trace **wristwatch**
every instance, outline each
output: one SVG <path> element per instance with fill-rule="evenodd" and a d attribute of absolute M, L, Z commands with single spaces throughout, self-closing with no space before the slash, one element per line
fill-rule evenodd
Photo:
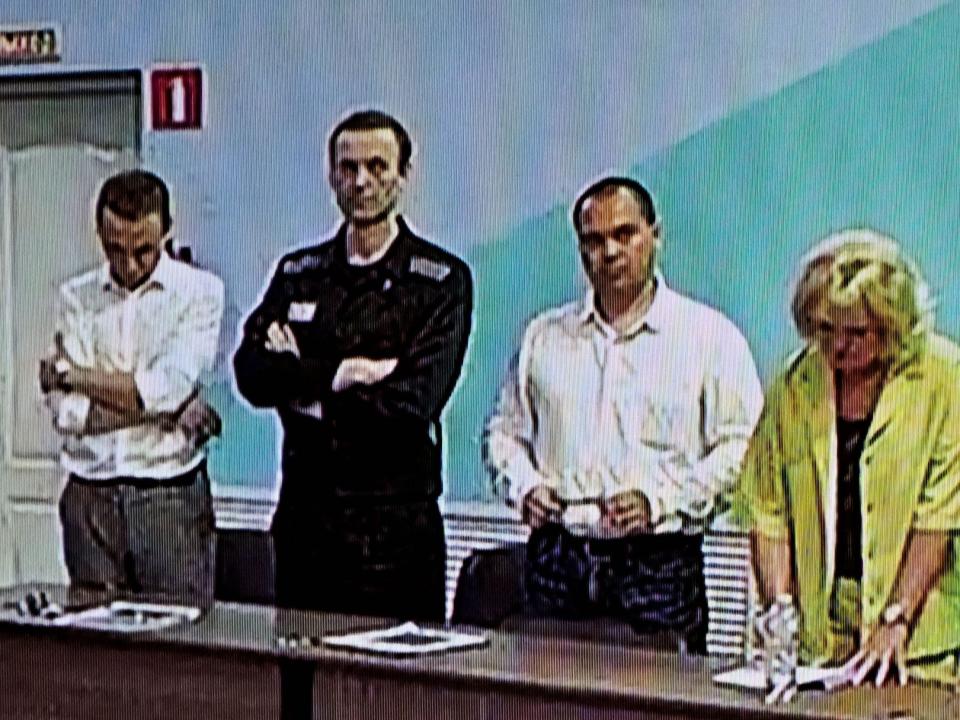
<path fill-rule="evenodd" d="M 903 604 L 898 601 L 887 606 L 881 614 L 881 618 L 884 625 L 889 626 L 900 624 L 909 625 L 908 619 Z"/>
<path fill-rule="evenodd" d="M 71 370 L 72 366 L 70 362 L 63 358 L 61 358 L 56 361 L 54 367 L 57 377 L 57 387 L 64 392 L 72 392 L 73 388 L 66 381 L 67 374 Z"/>

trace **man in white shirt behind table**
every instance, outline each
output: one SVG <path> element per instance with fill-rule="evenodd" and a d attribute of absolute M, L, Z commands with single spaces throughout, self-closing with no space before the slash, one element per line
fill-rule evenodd
<path fill-rule="evenodd" d="M 204 449 L 205 440 L 219 431 L 219 418 L 198 396 L 200 374 L 211 367 L 216 353 L 224 296 L 222 282 L 212 274 L 170 258 L 163 249 L 171 227 L 169 192 L 160 177 L 137 169 L 110 177 L 101 188 L 96 205 L 96 225 L 107 263 L 61 286 L 54 349 L 40 364 L 40 385 L 63 441 L 61 461 L 69 476 L 60 501 L 64 553 L 74 599 L 111 595 L 134 595 L 206 606 L 212 601 L 214 544 L 212 503 Z"/>
<path fill-rule="evenodd" d="M 669 633 L 679 637 L 691 651 L 705 652 L 707 609 L 703 572 L 702 533 L 714 513 L 719 495 L 731 488 L 762 405 L 762 390 L 748 345 L 734 325 L 719 312 L 670 290 L 656 269 L 660 229 L 649 192 L 628 178 L 608 177 L 585 189 L 571 213 L 582 259 L 591 287 L 585 299 L 540 314 L 526 328 L 517 362 L 503 386 L 496 411 L 488 424 L 485 450 L 496 488 L 531 527 L 525 571 L 527 602 L 534 614 L 571 618 L 612 615 L 625 619 L 639 634 Z"/>

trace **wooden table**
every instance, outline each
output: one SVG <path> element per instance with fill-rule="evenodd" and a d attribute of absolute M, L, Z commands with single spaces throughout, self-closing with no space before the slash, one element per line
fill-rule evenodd
<path fill-rule="evenodd" d="M 767 708 L 756 695 L 713 685 L 707 659 L 581 640 L 492 632 L 489 646 L 481 650 L 412 659 L 396 660 L 320 648 L 305 650 L 280 648 L 275 637 L 292 632 L 314 636 L 386 625 L 377 619 L 283 611 L 248 605 L 219 604 L 198 623 L 153 634 L 133 636 L 0 624 L 0 718 L 31 720 L 42 718 L 89 719 L 232 718 L 278 718 L 278 663 L 283 659 L 310 662 L 316 670 L 314 695 L 315 717 L 340 720 L 434 718 L 469 720 L 501 718 L 599 719 L 654 718 L 658 720 L 743 718 L 788 719 L 960 718 L 958 699 L 946 690 L 928 687 L 850 690 L 832 695 L 806 693 L 789 706 Z"/>

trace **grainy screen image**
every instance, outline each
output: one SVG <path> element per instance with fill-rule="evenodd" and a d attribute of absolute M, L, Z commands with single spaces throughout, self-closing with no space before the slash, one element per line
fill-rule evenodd
<path fill-rule="evenodd" d="M 954 0 L 616 0 L 352 0 L 256 2 L 4 0 L 0 19 L 0 718 L 33 718 L 859 718 L 960 718 L 960 480 L 960 193 L 960 4 Z M 399 650 L 336 642 L 370 630 L 400 635 Z"/>

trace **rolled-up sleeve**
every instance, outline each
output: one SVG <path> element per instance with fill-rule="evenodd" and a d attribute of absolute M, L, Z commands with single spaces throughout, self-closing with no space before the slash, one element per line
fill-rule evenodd
<path fill-rule="evenodd" d="M 61 339 L 61 343 L 68 362 L 79 367 L 93 367 L 93 347 L 92 334 L 88 325 L 84 320 L 84 313 L 80 302 L 68 284 L 61 286 L 57 301 L 55 328 Z M 44 403 L 51 413 L 54 429 L 62 435 L 81 435 L 84 431 L 92 402 L 87 396 L 80 393 L 55 390 L 45 394 Z"/>
<path fill-rule="evenodd" d="M 84 433 L 92 401 L 87 396 L 75 392 L 65 393 L 61 391 L 52 391 L 45 396 L 45 404 L 52 413 L 54 427 L 57 432 L 63 435 L 80 435 Z"/>
<path fill-rule="evenodd" d="M 944 392 L 945 412 L 941 419 L 928 471 L 919 496 L 913 526 L 915 530 L 926 531 L 957 532 L 960 528 L 960 374 L 954 374 Z"/>
<path fill-rule="evenodd" d="M 755 431 L 747 449 L 739 479 L 732 496 L 732 514 L 734 521 L 746 531 L 751 531 L 771 539 L 780 540 L 789 538 L 789 525 L 785 492 L 783 481 L 781 443 L 779 415 L 781 411 L 783 386 L 778 383 L 769 391 L 766 403 Z"/>
<path fill-rule="evenodd" d="M 155 352 L 138 364 L 134 372 L 134 380 L 145 411 L 149 413 L 165 413 L 177 411 L 194 392 L 203 374 L 211 369 L 216 356 L 224 304 L 224 291 L 222 281 L 206 272 L 203 281 L 191 302 L 187 303 L 171 334 L 161 342 Z"/>

